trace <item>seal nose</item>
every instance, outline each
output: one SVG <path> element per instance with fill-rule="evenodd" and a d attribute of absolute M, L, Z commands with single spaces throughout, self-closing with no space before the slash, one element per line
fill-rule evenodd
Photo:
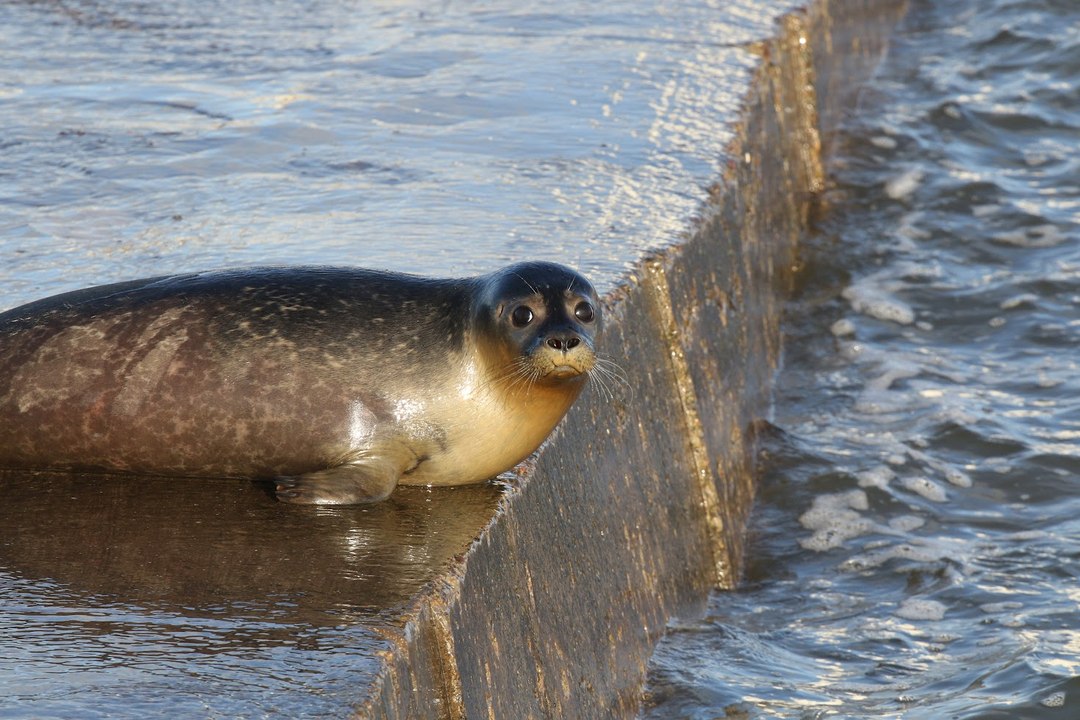
<path fill-rule="evenodd" d="M 560 350 L 564 352 L 568 351 L 576 347 L 582 342 L 578 336 L 571 334 L 561 337 L 555 336 L 547 338 L 546 342 L 548 346 L 556 350 Z"/>

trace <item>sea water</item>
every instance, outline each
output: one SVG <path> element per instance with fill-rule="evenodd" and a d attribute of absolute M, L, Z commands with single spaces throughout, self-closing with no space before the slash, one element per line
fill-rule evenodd
<path fill-rule="evenodd" d="M 771 431 L 763 445 L 763 471 L 744 580 L 738 590 L 713 594 L 705 619 L 673 623 L 651 662 L 645 718 L 1080 718 L 1080 4 L 1072 0 L 966 0 L 946 3 L 915 2 L 878 76 L 861 96 L 859 110 L 831 143 L 832 189 L 822 227 L 805 244 L 799 290 L 790 304 Z"/>

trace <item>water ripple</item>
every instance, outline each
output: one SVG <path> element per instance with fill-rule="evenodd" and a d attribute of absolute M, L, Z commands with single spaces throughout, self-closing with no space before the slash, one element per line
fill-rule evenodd
<path fill-rule="evenodd" d="M 1072 718 L 1080 701 L 1080 494 L 1080 377 L 1076 349 L 1080 344 L 1080 95 L 1077 91 L 1079 6 L 1066 0 L 995 0 L 989 3 L 916 4 L 885 68 L 862 102 L 869 111 L 839 138 L 834 212 L 822 237 L 809 239 L 807 286 L 793 304 L 774 422 L 784 430 L 769 442 L 746 584 L 736 592 L 712 596 L 708 616 L 689 633 L 679 624 L 653 657 L 645 718 L 749 717 Z M 835 269 L 837 243 L 849 250 Z"/>

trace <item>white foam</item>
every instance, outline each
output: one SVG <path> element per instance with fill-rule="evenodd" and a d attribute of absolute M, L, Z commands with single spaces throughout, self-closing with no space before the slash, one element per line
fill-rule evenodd
<path fill-rule="evenodd" d="M 919 227 L 917 224 L 923 220 L 925 213 L 921 211 L 911 211 L 904 214 L 901 219 L 895 234 L 902 241 L 899 245 L 899 249 L 908 250 L 916 250 L 917 246 L 915 240 L 927 239 L 932 234 L 928 231 Z"/>
<path fill-rule="evenodd" d="M 897 380 L 902 380 L 918 376 L 922 369 L 919 365 L 901 360 L 888 360 L 882 363 L 884 372 L 867 382 L 866 387 L 870 390 L 881 391 L 890 389 Z"/>
<path fill-rule="evenodd" d="M 924 464 L 935 471 L 940 472 L 951 485 L 962 488 L 970 488 L 973 484 L 971 477 L 964 471 L 948 463 L 937 460 L 930 455 L 914 448 L 907 448 L 906 452 L 912 459 Z M 941 414 L 944 418 L 961 425 L 976 421 L 955 411 L 949 410 Z M 940 397 L 933 391 L 924 391 L 919 394 L 923 397 Z M 956 382 L 964 382 L 964 378 L 957 378 Z M 975 466 L 967 466 L 971 468 Z"/>
<path fill-rule="evenodd" d="M 890 519 L 888 523 L 890 529 L 900 533 L 906 533 L 917 529 L 923 526 L 926 522 L 923 518 L 913 515 L 902 515 Z"/>
<path fill-rule="evenodd" d="M 855 324 L 849 319 L 843 318 L 833 323 L 830 327 L 830 330 L 833 335 L 837 337 L 843 337 L 854 336 L 856 331 Z"/>
<path fill-rule="evenodd" d="M 1022 542 L 1041 541 L 1050 537 L 1046 531 L 1042 530 L 1025 530 L 1007 534 L 1002 537 L 1002 541 L 1017 542 Z"/>
<path fill-rule="evenodd" d="M 1041 705 L 1050 708 L 1064 707 L 1066 698 L 1065 692 L 1058 691 L 1051 694 L 1039 701 Z"/>
<path fill-rule="evenodd" d="M 878 527 L 874 522 L 862 516 L 858 511 L 868 509 L 868 499 L 864 490 L 853 490 L 848 492 L 822 495 L 815 498 L 811 508 L 800 516 L 799 521 L 806 529 L 813 531 L 811 537 L 798 540 L 800 545 L 806 549 L 821 552 L 841 546 L 845 541 L 874 531 Z"/>
<path fill-rule="evenodd" d="M 997 204 L 984 204 L 980 205 L 971 206 L 972 216 L 979 218 L 995 214 L 1001 210 L 1001 205 Z"/>
<path fill-rule="evenodd" d="M 888 422 L 895 414 L 907 413 L 913 410 L 909 405 L 884 393 L 863 393 L 854 404 L 854 410 L 863 415 L 872 416 L 885 416 L 881 422 Z"/>
<path fill-rule="evenodd" d="M 911 325 L 915 319 L 915 313 L 912 307 L 891 295 L 887 290 L 876 283 L 872 277 L 858 281 L 843 290 L 842 294 L 856 312 L 878 319 L 897 323 L 903 325 Z"/>
<path fill-rule="evenodd" d="M 871 138 L 870 141 L 874 146 L 883 149 L 895 149 L 898 145 L 897 141 L 893 138 L 883 135 L 879 135 Z"/>
<path fill-rule="evenodd" d="M 964 488 L 969 488 L 974 484 L 971 478 L 967 473 L 955 468 L 949 468 L 945 470 L 945 479 L 951 484 L 957 487 Z"/>
<path fill-rule="evenodd" d="M 1056 225 L 1044 224 L 1010 232 L 995 234 L 992 238 L 995 242 L 1026 248 L 1044 248 L 1058 246 L 1068 238 Z"/>
<path fill-rule="evenodd" d="M 1042 388 L 1052 388 L 1061 385 L 1065 379 L 1052 377 L 1048 375 L 1044 372 L 1040 371 L 1037 377 L 1036 384 Z"/>
<path fill-rule="evenodd" d="M 1030 167 L 1037 167 L 1043 165 L 1052 159 L 1056 159 L 1053 155 L 1043 152 L 1038 152 L 1026 150 L 1022 153 L 1025 164 L 1026 164 Z"/>
<path fill-rule="evenodd" d="M 921 496 L 933 502 L 945 502 L 948 498 L 946 491 L 941 485 L 925 477 L 909 477 L 901 480 L 901 484 L 904 488 Z"/>
<path fill-rule="evenodd" d="M 933 563 L 941 560 L 944 552 L 921 544 L 902 543 L 897 545 L 855 555 L 841 564 L 842 568 L 848 570 L 861 570 L 875 568 L 893 559 L 900 559 L 913 561 L 919 563 Z"/>
<path fill-rule="evenodd" d="M 898 200 L 906 198 L 912 194 L 918 187 L 924 175 L 923 171 L 919 168 L 910 168 L 888 180 L 885 184 L 884 190 L 887 196 L 894 200 Z"/>
<path fill-rule="evenodd" d="M 936 286 L 952 288 L 956 286 L 945 284 L 945 273 L 939 261 L 921 258 L 917 261 L 896 261 L 893 266 L 893 274 L 908 282 L 917 281 L 921 282 L 940 281 Z"/>
<path fill-rule="evenodd" d="M 1038 300 L 1038 296 L 1030 293 L 1019 294 L 1005 300 L 1000 303 L 1000 308 L 1005 310 L 1017 308 L 1022 305 L 1034 306 Z"/>
<path fill-rule="evenodd" d="M 937 621 L 943 619 L 948 607 L 938 601 L 916 598 L 909 598 L 904 600 L 895 612 L 897 616 L 910 620 L 925 621 Z"/>
<path fill-rule="evenodd" d="M 863 488 L 874 487 L 881 489 L 885 489 L 896 476 L 895 472 L 890 468 L 886 466 L 880 466 L 875 468 L 855 473 L 859 487 Z"/>

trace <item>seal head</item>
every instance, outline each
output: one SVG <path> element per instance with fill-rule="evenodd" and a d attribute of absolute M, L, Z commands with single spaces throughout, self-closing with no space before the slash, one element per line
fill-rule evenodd
<path fill-rule="evenodd" d="M 568 268 L 551 263 L 532 262 L 513 265 L 483 279 L 472 316 L 479 334 L 490 343 L 496 362 L 513 368 L 512 379 L 526 384 L 557 385 L 583 380 L 596 363 L 595 340 L 602 330 L 598 299 L 595 290 L 582 276 Z"/>

